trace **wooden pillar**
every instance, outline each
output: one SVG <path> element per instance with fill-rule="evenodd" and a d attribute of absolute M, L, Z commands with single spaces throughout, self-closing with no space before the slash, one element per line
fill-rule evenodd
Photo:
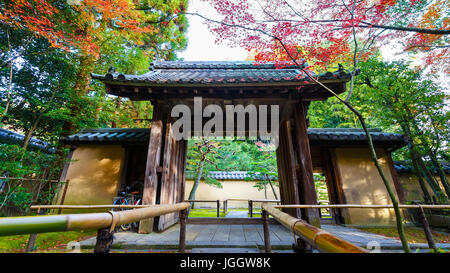
<path fill-rule="evenodd" d="M 342 186 L 339 175 L 338 166 L 333 163 L 333 154 L 330 147 L 322 147 L 321 150 L 321 158 L 323 166 L 323 169 L 326 180 L 329 197 L 330 204 L 346 204 L 345 197 L 343 194 Z M 337 224 L 345 224 L 345 219 L 344 214 L 347 215 L 348 213 L 348 209 L 331 209 L 334 219 Z"/>
<path fill-rule="evenodd" d="M 96 243 L 94 251 L 94 253 L 109 253 L 110 250 L 112 246 L 114 237 L 113 235 L 113 231 L 112 230 L 111 232 L 109 227 L 107 228 L 103 228 L 98 230 Z"/>
<path fill-rule="evenodd" d="M 186 220 L 188 212 L 187 208 L 186 210 L 181 211 L 179 215 L 180 215 L 180 229 L 179 248 L 179 252 L 183 253 L 185 252 L 185 248 L 186 242 L 185 244 L 186 236 Z"/>
<path fill-rule="evenodd" d="M 37 234 L 30 234 L 29 238 L 25 252 L 28 253 L 33 251 L 37 237 Z M 37 214 L 38 215 L 43 215 L 45 214 L 45 210 L 43 209 L 38 209 Z"/>
<path fill-rule="evenodd" d="M 175 177 L 177 176 L 175 162 L 176 164 L 176 154 L 175 156 L 176 148 L 176 142 L 173 136 L 173 133 L 171 123 L 167 122 L 164 146 L 162 173 L 160 188 L 160 200 L 159 204 L 173 204 L 177 202 L 173 194 L 177 192 L 175 186 L 177 181 Z M 159 216 L 158 227 L 159 231 L 163 230 L 177 222 L 174 212 L 169 214 Z"/>
<path fill-rule="evenodd" d="M 223 212 L 226 216 L 227 210 L 227 200 L 224 200 L 223 203 Z"/>
<path fill-rule="evenodd" d="M 64 186 L 62 194 L 60 201 L 60 205 L 64 205 L 65 198 L 69 185 L 70 180 L 66 180 L 64 184 Z M 62 210 L 63 209 L 59 208 L 57 214 L 61 214 Z"/>
<path fill-rule="evenodd" d="M 187 140 L 179 140 L 181 141 L 177 141 L 177 147 L 178 151 L 177 158 L 177 163 L 176 163 L 178 175 L 177 176 L 177 190 L 178 194 L 176 199 L 178 203 L 180 202 L 184 202 L 185 188 L 185 171 L 186 167 L 187 145 Z"/>
<path fill-rule="evenodd" d="M 174 137 L 172 129 L 172 119 L 169 115 L 170 111 L 170 106 L 165 102 L 156 102 L 154 109 L 148 150 L 143 197 L 143 204 L 149 205 L 160 204 L 173 204 L 184 201 L 184 194 L 185 172 L 187 145 L 187 141 L 183 140 L 177 141 Z M 142 220 L 140 224 L 139 233 L 151 233 L 155 227 L 159 232 L 178 222 L 179 217 L 179 213 L 170 213 L 151 219 Z"/>
<path fill-rule="evenodd" d="M 143 205 L 156 205 L 157 194 L 158 178 L 157 170 L 159 166 L 162 141 L 162 130 L 163 126 L 162 121 L 158 120 L 154 120 L 152 124 L 150 131 L 150 135 L 146 167 L 144 184 L 143 197 Z M 142 220 L 141 219 L 139 227 L 139 233 L 151 233 L 153 229 L 154 218 Z"/>
<path fill-rule="evenodd" d="M 278 171 L 279 177 L 280 197 L 282 205 L 296 204 L 300 204 L 300 201 L 298 193 L 297 178 L 295 157 L 291 133 L 291 124 L 289 120 L 283 120 L 280 125 L 279 136 L 279 144 L 276 152 Z M 284 212 L 294 217 L 298 218 L 301 216 L 300 209 L 283 209 Z"/>
<path fill-rule="evenodd" d="M 315 189 L 312 162 L 307 130 L 307 125 L 306 116 L 307 112 L 305 103 L 301 101 L 294 108 L 294 120 L 295 124 L 294 141 L 296 147 L 297 157 L 298 188 L 300 201 L 303 204 L 317 205 L 317 195 Z M 320 228 L 320 217 L 318 209 L 304 209 L 302 212 L 302 219 L 315 226 Z"/>
<path fill-rule="evenodd" d="M 221 217 L 220 216 L 220 200 L 215 201 L 217 202 L 217 218 Z"/>
<path fill-rule="evenodd" d="M 262 216 L 264 235 L 265 251 L 266 253 L 270 253 L 272 252 L 271 249 L 270 234 L 269 225 L 269 216 L 267 212 L 268 211 L 262 210 Z"/>

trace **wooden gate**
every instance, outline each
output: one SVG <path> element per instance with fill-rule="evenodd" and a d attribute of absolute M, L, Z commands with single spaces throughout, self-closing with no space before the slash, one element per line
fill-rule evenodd
<path fill-rule="evenodd" d="M 143 205 L 168 204 L 174 204 L 184 201 L 185 171 L 186 162 L 187 144 L 187 140 L 176 140 L 173 135 L 172 125 L 172 121 L 165 110 L 155 105 L 154 110 L 154 118 L 151 126 L 145 177 L 143 196 Z M 157 217 L 158 218 L 144 220 L 140 222 L 139 233 L 150 233 L 154 230 L 161 231 L 178 222 L 179 217 L 179 213 L 175 212 Z"/>

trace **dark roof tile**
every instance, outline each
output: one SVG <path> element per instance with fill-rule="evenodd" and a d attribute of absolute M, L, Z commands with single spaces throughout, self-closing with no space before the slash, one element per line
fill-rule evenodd
<path fill-rule="evenodd" d="M 127 75 L 116 73 L 107 73 L 106 75 L 92 74 L 92 78 L 108 82 L 129 83 L 166 84 L 184 84 L 203 83 L 207 84 L 218 83 L 252 83 L 256 82 L 260 83 L 265 82 L 291 82 L 308 83 L 312 81 L 296 66 L 288 66 L 284 68 L 279 68 L 273 63 L 266 63 L 257 65 L 253 62 L 240 61 L 216 62 L 195 62 L 168 61 L 164 62 L 154 62 L 151 67 L 151 71 L 141 75 Z M 334 79 L 346 80 L 350 79 L 350 73 L 340 70 L 333 72 L 327 72 L 317 75 L 319 80 L 336 80 Z M 308 65 L 305 63 L 304 68 Z"/>
<path fill-rule="evenodd" d="M 0 143 L 13 144 L 15 144 L 22 145 L 25 137 L 24 135 L 1 128 L 0 129 Z M 47 142 L 35 138 L 31 138 L 29 145 L 30 148 L 43 151 L 47 153 L 53 153 L 57 150 L 53 147 Z"/>
<path fill-rule="evenodd" d="M 91 143 L 134 142 L 143 142 L 147 143 L 151 131 L 147 128 L 99 128 L 97 129 L 84 129 L 78 133 L 67 137 L 63 139 L 64 142 L 69 143 L 79 142 L 82 143 Z M 311 143 L 332 143 L 365 144 L 367 140 L 365 133 L 362 129 L 348 128 L 310 128 L 308 131 L 308 136 Z M 403 135 L 399 134 L 382 132 L 380 129 L 369 129 L 374 142 L 378 144 L 382 143 L 387 146 L 394 147 L 400 147 L 405 145 L 406 141 Z"/>

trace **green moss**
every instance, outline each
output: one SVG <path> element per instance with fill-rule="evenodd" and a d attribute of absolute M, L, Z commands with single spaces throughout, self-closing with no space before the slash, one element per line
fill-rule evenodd
<path fill-rule="evenodd" d="M 217 217 L 217 210 L 213 209 L 191 209 L 188 217 Z M 225 215 L 223 212 L 223 210 L 221 210 L 220 213 L 220 217 L 225 217 Z"/>
<path fill-rule="evenodd" d="M 422 228 L 412 227 L 405 227 L 405 235 L 408 243 L 427 243 L 426 237 Z M 374 233 L 388 237 L 399 239 L 397 229 L 393 227 L 387 228 L 359 228 L 361 230 Z M 440 232 L 432 231 L 433 238 L 436 243 L 450 243 L 450 236 Z"/>
<path fill-rule="evenodd" d="M 51 233 L 46 233 L 38 234 L 36 239 L 34 251 L 32 252 L 64 252 L 68 251 L 66 248 L 67 243 L 74 241 L 78 241 L 97 235 L 95 230 L 82 231 L 57 232 Z M 4 236 L 0 237 L 0 253 L 9 253 L 24 252 L 26 248 L 29 237 L 29 235 L 16 235 L 14 236 Z"/>

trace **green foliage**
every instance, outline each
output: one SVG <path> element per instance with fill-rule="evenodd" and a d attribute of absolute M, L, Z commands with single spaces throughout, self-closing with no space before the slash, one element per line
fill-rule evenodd
<path fill-rule="evenodd" d="M 154 25 L 154 32 L 142 32 L 119 28 L 113 18 L 106 18 L 105 10 L 89 9 L 93 6 L 106 7 L 109 3 L 92 2 L 83 9 L 75 9 L 65 1 L 51 2 L 60 12 L 51 14 L 57 23 L 56 28 L 81 38 L 77 48 L 77 43 L 67 44 L 68 48 L 59 48 L 54 46 L 54 41 L 46 36 L 36 35 L 35 30 L 25 27 L 19 27 L 9 22 L 0 22 L 0 127 L 22 133 L 30 137 L 36 137 L 48 142 L 58 149 L 57 155 L 50 155 L 13 145 L 0 145 L 0 174 L 10 177 L 58 179 L 64 160 L 65 152 L 59 140 L 63 136 L 83 128 L 114 127 L 149 127 L 152 114 L 152 107 L 149 101 L 133 101 L 108 95 L 103 84 L 97 81 L 91 81 L 90 72 L 107 73 L 113 66 L 118 72 L 131 74 L 146 73 L 152 60 L 173 60 L 177 58 L 177 53 L 186 47 L 187 41 L 185 35 L 188 25 L 185 15 L 175 13 L 186 10 L 188 2 L 184 0 L 162 1 L 134 1 L 145 19 L 142 25 Z M 4 188 L 0 201 L 0 208 L 3 214 L 13 208 L 25 213 L 22 209 L 31 202 L 48 203 L 53 198 L 56 188 L 53 184 L 32 183 L 26 180 L 12 180 L 1 183 Z M 20 17 L 33 18 L 33 10 L 29 9 L 30 17 L 25 14 L 29 10 L 20 11 Z M 110 8 L 110 12 L 118 12 Z"/>
<path fill-rule="evenodd" d="M 329 200 L 328 195 L 328 193 L 326 181 L 324 175 L 320 174 L 314 173 L 314 178 L 316 194 L 317 194 L 318 200 L 324 200 L 328 201 Z"/>
<path fill-rule="evenodd" d="M 393 153 L 393 160 L 402 160 L 413 161 L 419 164 L 417 174 L 424 177 L 425 181 L 431 186 L 436 197 L 443 201 L 447 199 L 431 173 L 431 169 L 440 170 L 439 174 L 448 195 L 450 188 L 438 160 L 447 160 L 449 156 L 448 140 L 450 136 L 449 113 L 447 105 L 448 95 L 441 89 L 433 75 L 425 75 L 423 70 L 413 67 L 411 63 L 403 61 L 384 62 L 378 54 L 365 61 L 359 64 L 360 73 L 355 79 L 354 90 L 350 99 L 351 105 L 361 113 L 369 127 L 382 129 L 384 131 L 404 134 L 409 139 L 409 145 Z M 319 128 L 360 127 L 359 123 L 354 115 L 341 103 L 335 98 L 331 98 L 326 101 L 312 102 L 308 114 L 311 126 Z M 345 98 L 348 94 L 342 94 L 341 97 Z"/>
<path fill-rule="evenodd" d="M 275 149 L 274 145 L 267 144 L 261 141 L 258 141 L 253 143 L 252 160 L 252 168 L 248 171 L 248 175 L 245 180 L 256 180 L 255 187 L 259 190 L 264 190 L 267 198 L 267 191 L 269 187 L 272 191 L 276 199 L 278 199 L 275 189 L 279 184 L 278 181 L 278 172 L 276 158 Z"/>
<path fill-rule="evenodd" d="M 343 104 L 333 97 L 325 101 L 316 101 L 312 102 L 308 110 L 308 116 L 310 123 L 310 128 L 356 128 L 360 127 L 359 123 L 357 119 L 353 113 Z"/>
<path fill-rule="evenodd" d="M 3 108 L 2 117 L 2 123 L 6 123 L 9 127 L 19 131 L 28 132 L 38 119 L 38 124 L 33 135 L 49 141 L 58 141 L 58 130 L 66 120 L 70 118 L 68 108 L 68 96 L 70 92 L 76 66 L 72 64 L 70 54 L 61 50 L 52 48 L 47 40 L 29 37 L 30 41 L 24 49 L 23 38 L 31 35 L 25 31 L 0 27 L 0 39 L 3 48 L 7 42 L 13 53 L 20 52 L 20 58 L 12 62 L 12 71 L 9 66 L 0 66 L 0 104 Z M 0 56 L 0 61 L 8 60 L 14 57 L 10 55 Z M 8 112 L 5 113 L 5 108 L 8 103 Z M 9 83 L 11 79 L 11 87 Z M 10 96 L 8 99 L 8 91 Z"/>
<path fill-rule="evenodd" d="M 45 180 L 26 180 L 29 179 L 58 179 L 61 167 L 64 162 L 65 155 L 47 154 L 40 151 L 26 150 L 18 145 L 0 144 L 0 177 L 25 178 L 23 179 L 0 179 L 0 214 L 8 215 L 27 214 L 29 205 L 33 202 L 41 204 L 47 204 L 52 201 L 58 187 L 58 183 L 50 183 Z"/>
<path fill-rule="evenodd" d="M 23 186 L 17 186 L 17 187 L 14 192 L 12 192 L 8 199 L 9 202 L 8 205 L 13 206 L 19 209 L 20 210 L 24 210 L 28 208 L 31 204 L 32 200 L 32 194 L 27 191 Z M 0 197 L 0 203 L 4 203 L 7 196 L 5 194 L 1 194 Z"/>

